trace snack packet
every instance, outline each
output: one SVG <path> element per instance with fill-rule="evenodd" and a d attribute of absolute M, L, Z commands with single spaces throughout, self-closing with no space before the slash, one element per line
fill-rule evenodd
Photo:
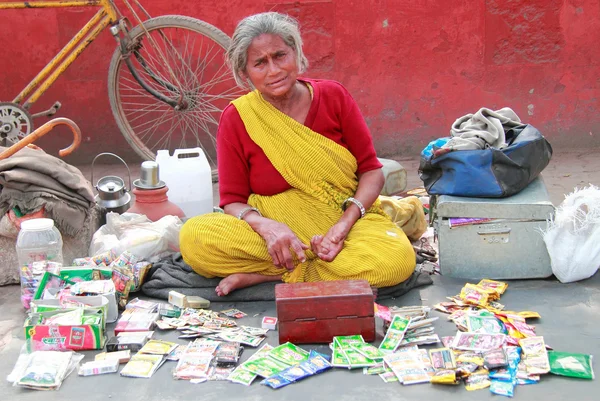
<path fill-rule="evenodd" d="M 433 376 L 431 376 L 431 384 L 438 384 L 455 385 L 460 383 L 456 376 L 456 372 L 453 370 L 440 370 L 435 372 Z"/>
<path fill-rule="evenodd" d="M 592 355 L 565 352 L 549 351 L 548 355 L 550 366 L 550 373 L 558 375 L 591 380 L 594 379 L 594 374 L 592 366 Z"/>
<path fill-rule="evenodd" d="M 514 393 L 514 383 L 511 381 L 491 380 L 490 391 L 494 394 L 501 395 L 509 397 L 513 397 Z"/>

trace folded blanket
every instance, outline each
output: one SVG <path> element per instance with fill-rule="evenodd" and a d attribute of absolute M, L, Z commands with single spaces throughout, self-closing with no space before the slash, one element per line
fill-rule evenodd
<path fill-rule="evenodd" d="M 213 278 L 209 279 L 196 274 L 183 260 L 180 253 L 174 253 L 154 264 L 146 276 L 146 280 L 141 289 L 144 294 L 152 298 L 167 299 L 169 291 L 173 290 L 183 294 L 200 296 L 212 302 L 224 302 L 233 301 L 237 302 L 260 301 L 275 301 L 275 289 L 276 282 L 269 282 L 246 288 L 236 290 L 226 296 L 218 296 L 215 291 L 215 287 L 219 284 L 221 278 Z M 415 272 L 409 279 L 404 282 L 392 287 L 378 288 L 377 300 L 399 297 L 415 287 L 432 284 L 432 280 L 429 275 Z"/>
<path fill-rule="evenodd" d="M 0 215 L 4 215 L 10 209 L 17 207 L 24 213 L 31 213 L 44 207 L 48 217 L 53 219 L 61 232 L 74 237 L 81 229 L 95 203 L 92 187 L 78 169 L 53 156 L 47 154 L 39 149 L 24 148 L 10 157 L 0 161 Z M 0 146 L 0 151 L 6 149 Z"/>
<path fill-rule="evenodd" d="M 457 150 L 472 150 L 483 149 L 490 147 L 500 149 L 506 146 L 505 130 L 518 126 L 522 124 L 520 119 L 512 109 L 506 107 L 496 111 L 486 108 L 482 108 L 474 114 L 468 114 L 456 120 L 451 127 L 451 134 L 452 138 L 446 144 L 442 146 L 442 149 Z"/>

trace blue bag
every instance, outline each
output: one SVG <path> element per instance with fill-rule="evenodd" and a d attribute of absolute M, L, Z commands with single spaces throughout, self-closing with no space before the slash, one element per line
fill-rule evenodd
<path fill-rule="evenodd" d="M 515 127 L 506 131 L 506 141 L 509 145 L 503 149 L 490 148 L 475 150 L 457 150 L 435 157 L 434 150 L 444 145 L 450 138 L 441 138 L 431 142 L 422 152 L 419 169 L 419 175 L 428 193 L 432 195 L 449 195 L 471 197 L 481 197 L 498 198 L 511 196 L 519 192 L 535 179 L 548 164 L 552 155 L 552 148 L 550 144 L 536 128 L 528 124 Z"/>

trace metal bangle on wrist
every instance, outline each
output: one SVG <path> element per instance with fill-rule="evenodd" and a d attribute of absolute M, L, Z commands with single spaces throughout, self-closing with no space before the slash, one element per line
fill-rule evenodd
<path fill-rule="evenodd" d="M 262 215 L 260 211 L 256 208 L 252 207 L 248 207 L 243 209 L 238 213 L 237 218 L 242 221 L 246 214 L 253 211 L 257 213 L 262 217 Z"/>
<path fill-rule="evenodd" d="M 348 203 L 352 203 L 356 205 L 359 208 L 360 212 L 360 218 L 365 217 L 363 216 L 367 213 L 362 203 L 358 200 L 352 197 L 348 197 L 343 203 L 342 206 L 342 210 L 346 211 L 348 204 Z"/>

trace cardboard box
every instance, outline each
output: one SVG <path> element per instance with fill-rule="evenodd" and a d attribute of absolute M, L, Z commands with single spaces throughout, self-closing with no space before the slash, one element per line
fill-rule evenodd
<path fill-rule="evenodd" d="M 101 295 L 96 295 L 92 296 L 70 296 L 66 297 L 66 300 L 78 302 L 93 308 L 98 308 L 102 310 L 104 317 L 104 321 L 107 323 L 109 302 L 105 296 Z M 59 299 L 47 299 L 39 300 L 35 300 L 31 302 L 31 312 L 67 311 L 72 309 L 61 308 Z"/>
<path fill-rule="evenodd" d="M 365 341 L 375 341 L 374 297 L 368 281 L 359 281 L 341 281 L 283 284 L 276 285 L 275 290 L 277 317 L 279 321 L 279 343 L 291 342 L 295 344 L 310 343 L 330 343 L 334 336 L 353 335 L 358 334 L 362 335 Z"/>
<path fill-rule="evenodd" d="M 104 313 L 101 308 L 91 308 L 85 308 L 85 314 L 97 314 L 100 319 L 100 323 L 96 324 L 76 325 L 45 325 L 36 323 L 44 318 L 68 311 L 68 309 L 47 312 L 31 313 L 24 325 L 26 343 L 28 346 L 29 351 L 48 350 L 58 351 L 71 350 L 89 350 L 102 349 L 106 343 Z"/>

